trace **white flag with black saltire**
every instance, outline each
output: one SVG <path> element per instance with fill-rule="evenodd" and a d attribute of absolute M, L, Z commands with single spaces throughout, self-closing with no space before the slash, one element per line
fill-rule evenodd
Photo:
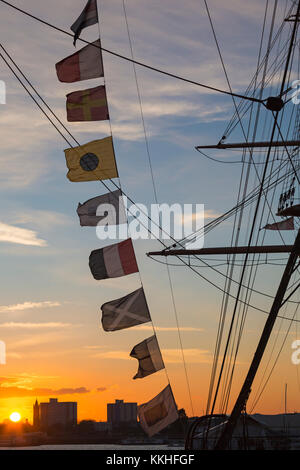
<path fill-rule="evenodd" d="M 153 335 L 135 346 L 132 350 L 130 354 L 131 357 L 136 358 L 139 362 L 138 370 L 137 374 L 132 379 L 142 378 L 154 373 L 164 368 L 165 367 L 161 353 L 156 336 Z"/>
<path fill-rule="evenodd" d="M 135 291 L 123 297 L 106 303 L 101 306 L 102 314 L 102 323 L 104 331 L 114 331 L 127 328 L 148 322 L 151 320 L 150 314 L 144 292 L 143 288 L 140 288 Z"/>
<path fill-rule="evenodd" d="M 144 430 L 150 437 L 157 433 L 178 419 L 178 415 L 177 406 L 174 399 L 171 387 L 169 384 L 166 388 L 150 401 L 139 406 L 138 407 L 138 413 L 139 421 L 141 426 Z"/>

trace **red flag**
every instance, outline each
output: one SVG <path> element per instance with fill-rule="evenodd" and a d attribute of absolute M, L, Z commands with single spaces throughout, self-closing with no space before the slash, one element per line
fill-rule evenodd
<path fill-rule="evenodd" d="M 100 41 L 99 39 L 57 63 L 56 68 L 58 79 L 62 82 L 70 83 L 104 76 L 102 59 L 102 55 L 100 47 Z"/>
<path fill-rule="evenodd" d="M 94 88 L 72 92 L 67 95 L 67 120 L 70 122 L 91 121 L 108 120 L 109 116 L 107 103 L 105 86 L 99 86 Z"/>
<path fill-rule="evenodd" d="M 269 230 L 294 230 L 294 221 L 293 217 L 291 217 L 287 219 L 280 222 L 271 224 L 267 224 L 264 228 L 264 229 Z"/>

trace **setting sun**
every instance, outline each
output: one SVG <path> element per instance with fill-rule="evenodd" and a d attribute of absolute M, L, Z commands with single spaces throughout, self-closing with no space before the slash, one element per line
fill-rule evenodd
<path fill-rule="evenodd" d="M 12 422 L 16 422 L 20 421 L 21 417 L 20 413 L 16 412 L 14 412 L 9 416 L 11 417 L 9 417 Z"/>

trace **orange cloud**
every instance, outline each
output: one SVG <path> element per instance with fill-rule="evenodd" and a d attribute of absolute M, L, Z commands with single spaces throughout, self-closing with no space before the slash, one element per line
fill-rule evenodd
<path fill-rule="evenodd" d="M 59 302 L 47 301 L 38 302 L 34 302 L 28 301 L 30 302 L 25 302 L 21 304 L 17 304 L 11 305 L 0 306 L 0 312 L 2 313 L 27 310 L 30 309 L 40 308 L 57 307 L 61 305 L 61 303 Z"/>
<path fill-rule="evenodd" d="M 29 389 L 17 387 L 0 387 L 0 399 L 4 398 L 21 397 L 29 397 L 34 396 L 32 397 L 47 396 L 65 395 L 78 394 L 85 394 L 91 392 L 86 387 L 70 388 L 63 388 L 55 390 L 48 388 L 39 388 Z"/>

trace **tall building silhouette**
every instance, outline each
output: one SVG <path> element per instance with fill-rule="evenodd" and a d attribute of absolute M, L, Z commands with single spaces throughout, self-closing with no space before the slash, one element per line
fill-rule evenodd
<path fill-rule="evenodd" d="M 34 405 L 33 406 L 33 426 L 37 429 L 39 429 L 40 425 L 40 410 L 39 405 L 37 399 Z"/>
<path fill-rule="evenodd" d="M 137 403 L 127 403 L 122 400 L 115 400 L 115 403 L 107 403 L 107 419 L 108 423 L 116 424 L 127 423 L 137 423 Z"/>

